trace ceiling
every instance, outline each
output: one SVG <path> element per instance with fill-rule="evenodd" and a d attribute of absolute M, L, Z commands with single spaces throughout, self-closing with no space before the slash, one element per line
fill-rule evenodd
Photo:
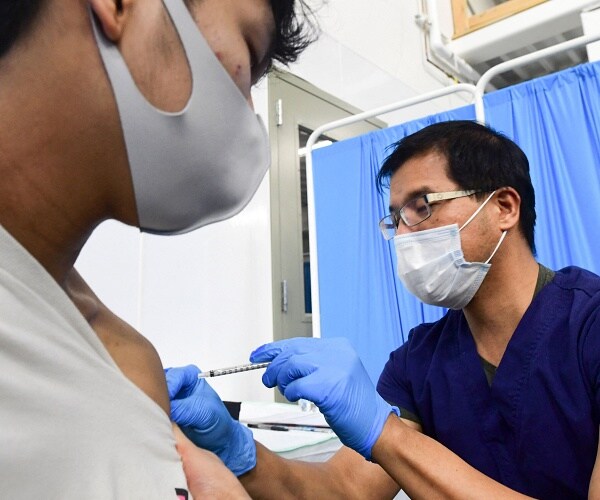
<path fill-rule="evenodd" d="M 450 51 L 466 62 L 480 75 L 502 62 L 582 36 L 584 32 L 580 11 L 600 6 L 599 0 L 550 0 L 546 2 L 458 38 L 452 40 L 447 44 Z M 586 46 L 582 46 L 506 72 L 494 78 L 491 83 L 493 87 L 500 88 L 565 69 L 588 61 Z M 468 0 L 468 7 L 471 15 L 478 14 L 490 8 L 505 2 L 507 0 Z"/>
<path fill-rule="evenodd" d="M 581 47 L 530 63 L 525 66 L 508 71 L 494 78 L 492 85 L 497 89 L 508 86 L 562 70 L 588 61 L 586 47 Z M 562 33 L 551 35 L 540 41 L 477 63 L 470 64 L 480 74 L 501 63 L 529 53 L 537 51 L 583 35 L 583 31 L 580 27 Z"/>

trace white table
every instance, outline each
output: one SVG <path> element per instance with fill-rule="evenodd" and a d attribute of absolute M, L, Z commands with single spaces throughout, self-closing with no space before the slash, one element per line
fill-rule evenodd
<path fill-rule="evenodd" d="M 325 461 L 333 455 L 342 445 L 339 439 L 332 431 L 322 432 L 318 431 L 296 430 L 283 431 L 251 428 L 256 440 L 272 451 L 283 457 L 306 461 L 317 462 Z M 240 421 L 244 423 L 264 423 L 293 424 L 310 426 L 319 425 L 327 425 L 322 415 L 316 410 L 303 411 L 299 404 L 252 402 L 241 402 Z"/>
<path fill-rule="evenodd" d="M 342 445 L 338 437 L 332 433 L 304 431 L 279 431 L 251 428 L 255 439 L 272 451 L 283 457 L 311 462 L 322 462 L 328 460 Z M 325 418 L 316 410 L 303 411 L 299 404 L 252 402 L 241 402 L 240 421 L 244 423 L 257 422 L 296 423 L 326 425 Z M 410 498 L 401 490 L 394 500 L 410 500 Z"/>

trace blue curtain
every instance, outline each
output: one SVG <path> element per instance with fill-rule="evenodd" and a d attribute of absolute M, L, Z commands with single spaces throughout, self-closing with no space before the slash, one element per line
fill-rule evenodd
<path fill-rule="evenodd" d="M 346 336 L 352 341 L 373 381 L 377 380 L 389 353 L 404 342 L 411 328 L 421 323 L 435 321 L 445 313 L 443 309 L 423 304 L 407 292 L 396 278 L 393 244 L 385 241 L 379 232 L 378 221 L 387 213 L 388 193 L 377 192 L 375 177 L 392 144 L 432 123 L 451 120 L 475 118 L 473 106 L 468 106 L 337 143 L 314 152 L 315 208 L 316 212 L 322 337 Z M 530 160 L 532 180 L 535 188 L 537 213 L 536 242 L 539 261 L 554 269 L 574 264 L 600 273 L 600 175 L 598 164 L 600 157 L 600 63 L 584 65 L 487 95 L 485 99 L 486 119 L 492 127 L 510 137 L 522 147 Z"/>

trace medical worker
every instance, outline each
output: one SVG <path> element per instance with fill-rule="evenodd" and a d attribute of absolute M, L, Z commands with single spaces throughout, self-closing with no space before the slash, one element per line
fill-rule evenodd
<path fill-rule="evenodd" d="M 82 247 L 98 223 L 111 218 L 152 233 L 179 234 L 234 215 L 250 201 L 270 162 L 265 128 L 253 111 L 250 89 L 274 61 L 291 62 L 312 38 L 312 29 L 294 10 L 298 0 L 3 0 L 0 7 L 0 498 L 89 499 L 167 499 L 190 497 L 169 416 L 169 403 L 163 369 L 153 346 L 100 302 L 72 267 Z M 189 443 L 180 439 L 180 452 L 194 461 L 186 466 L 196 498 L 220 493 L 247 496 L 233 475 L 212 455 L 189 450 Z"/>
<path fill-rule="evenodd" d="M 197 368 L 192 366 L 167 371 L 173 418 L 194 442 L 217 452 L 255 498 L 392 498 L 401 487 L 411 498 L 497 499 L 530 497 L 550 499 L 600 498 L 599 481 L 595 472 L 600 420 L 600 277 L 576 266 L 554 271 L 534 260 L 535 199 L 526 156 L 515 143 L 490 129 L 470 121 L 437 123 L 399 141 L 379 172 L 379 182 L 390 186 L 390 213 L 379 223 L 385 238 L 394 241 L 398 275 L 405 287 L 422 301 L 450 309 L 441 320 L 413 328 L 406 343 L 390 355 L 375 389 L 355 352 L 344 339 L 291 339 L 264 345 L 250 355 L 253 362 L 271 361 L 262 380 L 269 387 L 277 387 L 291 402 L 303 398 L 315 402 L 345 446 L 325 464 L 314 464 L 285 460 L 252 441 L 227 414 L 213 390 L 196 376 Z"/>

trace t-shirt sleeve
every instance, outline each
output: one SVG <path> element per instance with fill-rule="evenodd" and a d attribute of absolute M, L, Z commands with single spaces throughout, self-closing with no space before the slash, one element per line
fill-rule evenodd
<path fill-rule="evenodd" d="M 582 345 L 582 356 L 584 369 L 594 403 L 595 411 L 600 415 L 600 307 L 594 311 L 586 323 Z"/>
<path fill-rule="evenodd" d="M 407 376 L 407 364 L 408 342 L 391 353 L 377 384 L 377 392 L 389 403 L 400 408 L 400 417 L 417 422 L 420 421 L 417 409 L 415 405 L 410 382 Z"/>

